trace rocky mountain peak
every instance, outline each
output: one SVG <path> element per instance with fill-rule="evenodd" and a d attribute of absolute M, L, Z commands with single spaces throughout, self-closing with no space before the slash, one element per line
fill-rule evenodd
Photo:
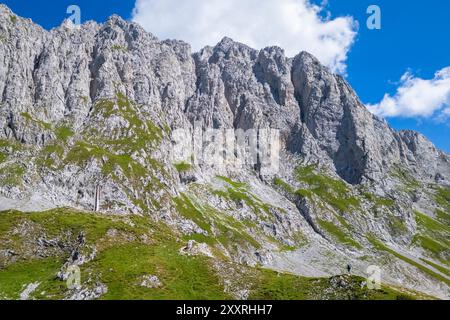
<path fill-rule="evenodd" d="M 61 41 L 66 36 L 65 25 L 49 34 L 42 30 L 34 33 L 33 47 L 20 51 L 25 62 L 30 61 L 27 74 L 34 77 L 26 79 L 29 89 L 23 89 L 20 96 L 7 94 L 17 79 L 0 83 L 5 93 L 2 103 L 21 102 L 23 107 L 42 104 L 53 105 L 52 110 L 42 120 L 61 120 L 68 111 L 81 110 L 79 97 L 89 97 L 91 104 L 100 98 L 113 96 L 118 84 L 137 102 L 147 104 L 154 99 L 159 100 L 171 90 L 175 90 L 180 108 L 170 112 L 174 116 L 183 110 L 188 112 L 185 116 L 192 122 L 196 119 L 214 127 L 247 128 L 264 125 L 271 125 L 282 131 L 287 149 L 295 153 L 302 154 L 302 150 L 318 149 L 322 155 L 318 157 L 319 161 L 333 168 L 339 176 L 351 183 L 358 183 L 365 179 L 376 179 L 386 172 L 387 164 L 400 162 L 405 150 L 409 154 L 405 158 L 414 159 L 414 149 L 402 144 L 410 144 L 409 135 L 394 132 L 382 121 L 371 115 L 364 107 L 346 81 L 340 76 L 333 74 L 308 52 L 302 52 L 292 59 L 285 57 L 283 49 L 272 47 L 256 50 L 225 37 L 214 48 L 206 48 L 199 53 L 191 54 L 189 45 L 178 41 L 160 41 L 137 25 L 114 15 L 103 24 L 87 23 L 68 37 L 68 41 Z M 141 67 L 136 63 L 140 59 L 146 60 L 147 84 L 136 92 L 136 75 Z M 42 77 L 41 72 L 54 73 L 53 81 L 64 76 L 59 85 L 40 84 Z M 69 55 L 69 61 L 61 62 L 54 72 L 45 65 L 55 64 L 61 52 Z M 14 32 L 25 32 L 30 28 L 38 28 L 31 21 L 22 26 L 13 28 Z M 82 75 L 85 84 L 90 83 L 86 88 L 73 88 L 73 82 Z M 214 94 L 216 102 L 206 106 L 199 101 Z M 143 91 L 162 86 L 155 96 Z M 182 76 L 181 84 L 174 86 L 178 81 L 172 78 L 174 73 Z M 12 14 L 8 7 L 2 6 L 4 15 Z M 3 20 L 2 27 L 12 23 L 9 18 Z M 157 84 L 147 76 L 154 74 L 158 80 Z M 51 98 L 50 92 L 59 92 L 57 99 Z M 381 137 L 385 143 L 380 143 L 374 136 Z M 13 75 L 5 69 L 6 78 Z M 68 95 L 68 90 L 79 92 Z M 72 75 L 65 75 L 69 69 Z"/>
<path fill-rule="evenodd" d="M 11 14 L 12 14 L 12 12 L 9 8 L 9 7 L 2 3 L 0 3 L 0 15 Z"/>

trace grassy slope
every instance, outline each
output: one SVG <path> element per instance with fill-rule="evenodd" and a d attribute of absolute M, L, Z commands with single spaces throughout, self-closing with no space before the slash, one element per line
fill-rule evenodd
<path fill-rule="evenodd" d="M 31 224 L 40 236 L 45 235 L 48 240 L 54 237 L 60 239 L 63 234 L 77 235 L 81 231 L 85 232 L 88 245 L 95 245 L 98 251 L 96 258 L 81 267 L 83 285 L 87 286 L 96 282 L 104 283 L 109 289 L 102 299 L 231 299 L 230 295 L 224 292 L 220 271 L 213 267 L 213 259 L 201 256 L 184 256 L 179 254 L 179 249 L 185 244 L 164 225 L 155 223 L 145 217 L 125 217 L 78 212 L 67 209 L 58 209 L 51 211 L 31 214 L 9 211 L 0 213 L 0 250 L 12 248 L 19 256 L 19 260 L 14 263 L 3 263 L 0 267 L 0 298 L 17 299 L 26 285 L 33 282 L 40 282 L 39 288 L 31 295 L 37 299 L 60 299 L 70 294 L 64 283 L 55 277 L 67 257 L 65 252 L 51 254 L 47 257 L 31 257 L 23 258 L 24 246 L 36 236 L 31 232 L 21 235 L 11 235 L 14 228 L 27 223 Z M 381 290 L 371 291 L 360 288 L 363 279 L 347 276 L 350 286 L 346 289 L 330 290 L 330 280 L 325 278 L 314 279 L 279 273 L 262 269 L 235 265 L 225 260 L 244 275 L 234 281 L 249 285 L 251 299 L 397 299 L 414 298 L 394 289 L 385 287 Z M 143 275 L 157 275 L 163 285 L 159 288 L 152 289 L 139 286 Z M 116 230 L 115 236 L 107 236 L 108 230 Z"/>

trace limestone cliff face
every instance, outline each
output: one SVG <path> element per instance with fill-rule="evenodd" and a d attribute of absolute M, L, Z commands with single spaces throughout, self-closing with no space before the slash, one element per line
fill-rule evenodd
<path fill-rule="evenodd" d="M 248 244 L 229 254 L 251 264 L 255 261 L 301 273 L 311 272 L 311 261 L 323 254 L 323 250 L 340 251 L 335 261 L 352 260 L 362 273 L 367 263 L 357 260 L 369 250 L 375 256 L 380 249 L 374 244 L 372 236 L 419 260 L 423 256 L 438 263 L 448 264 L 448 238 L 442 234 L 436 239 L 444 248 L 435 255 L 417 241 L 417 235 L 429 236 L 415 213 L 420 212 L 430 219 L 438 219 L 436 212 L 448 213 L 448 188 L 450 181 L 450 157 L 421 135 L 411 131 L 397 132 L 367 110 L 344 78 L 332 73 L 310 54 L 303 52 L 292 58 L 286 57 L 282 48 L 271 47 L 258 51 L 225 37 L 216 47 L 207 47 L 194 54 L 185 42 L 172 40 L 161 41 L 137 25 L 113 16 L 103 24 L 90 22 L 78 27 L 66 22 L 56 29 L 46 31 L 29 20 L 18 17 L 5 6 L 0 5 L 0 179 L 0 209 L 12 208 L 37 210 L 59 206 L 92 209 L 96 185 L 102 185 L 102 210 L 126 214 L 130 213 L 149 214 L 165 221 L 187 234 L 219 235 L 217 217 L 205 216 L 198 221 L 185 211 L 191 204 L 202 215 L 211 208 L 238 221 L 252 221 L 243 231 L 262 245 Z M 212 166 L 194 165 L 181 168 L 172 162 L 172 132 L 179 127 L 194 131 L 194 125 L 204 128 L 233 129 L 271 128 L 280 130 L 282 148 L 279 172 L 268 176 L 260 174 L 257 167 L 230 168 L 225 165 Z M 445 296 L 449 287 L 425 274 L 418 281 L 408 278 L 415 274 L 414 268 L 403 261 L 392 261 L 388 280 L 394 282 L 400 279 L 419 289 Z M 281 246 L 302 247 L 308 248 L 299 256 L 277 253 Z M 322 258 L 323 270 L 333 270 Z M 203 225 L 205 221 L 214 226 L 209 230 Z"/>

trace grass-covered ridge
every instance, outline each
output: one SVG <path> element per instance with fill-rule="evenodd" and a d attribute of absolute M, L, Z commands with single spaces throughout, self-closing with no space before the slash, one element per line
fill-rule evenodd
<path fill-rule="evenodd" d="M 25 173 L 25 168 L 22 164 L 16 163 L 8 163 L 8 164 L 0 167 L 0 183 L 4 186 L 8 186 L 17 187 L 22 186 L 23 182 L 23 177 Z"/>
<path fill-rule="evenodd" d="M 23 177 L 26 172 L 25 165 L 19 161 L 16 160 L 12 161 L 14 155 L 18 155 L 24 148 L 20 143 L 14 140 L 4 139 L 0 139 L 0 184 L 6 187 L 21 187 L 23 184 Z"/>
<path fill-rule="evenodd" d="M 200 204 L 196 199 L 185 194 L 181 194 L 181 196 L 174 199 L 177 211 L 186 218 L 191 220 L 208 233 L 208 235 L 194 235 L 194 239 L 213 245 L 219 244 L 224 246 L 229 250 L 233 250 L 236 245 L 245 246 L 249 245 L 257 249 L 261 246 L 248 232 L 245 224 L 224 213 L 218 211 L 211 207 Z"/>
<path fill-rule="evenodd" d="M 439 219 L 434 219 L 420 212 L 415 212 L 416 221 L 418 228 L 418 233 L 414 236 L 413 243 L 421 246 L 432 257 L 450 267 L 450 259 L 449 255 L 450 249 L 450 226 Z"/>
<path fill-rule="evenodd" d="M 250 192 L 249 188 L 246 183 L 238 182 L 231 179 L 227 177 L 221 176 L 216 177 L 226 184 L 223 190 L 215 190 L 214 194 L 218 196 L 229 200 L 234 202 L 239 205 L 244 204 L 251 208 L 256 213 L 261 216 L 271 216 L 269 213 L 270 207 L 269 205 Z"/>
<path fill-rule="evenodd" d="M 325 230 L 329 234 L 338 241 L 343 244 L 354 247 L 360 249 L 362 248 L 360 244 L 353 239 L 348 233 L 344 231 L 342 227 L 337 226 L 331 222 L 319 219 L 318 218 L 318 222 L 321 228 Z"/>
<path fill-rule="evenodd" d="M 81 232 L 85 235 L 87 248 L 96 248 L 97 252 L 94 259 L 81 266 L 81 279 L 83 288 L 88 288 L 96 283 L 101 283 L 107 287 L 107 291 L 100 299 L 232 299 L 232 295 L 226 288 L 223 281 L 231 267 L 242 276 L 232 285 L 247 284 L 250 299 L 402 299 L 425 298 L 411 294 L 405 294 L 395 289 L 383 286 L 381 290 L 369 291 L 362 286 L 363 279 L 351 276 L 342 277 L 348 285 L 345 289 L 337 289 L 333 284 L 333 279 L 321 278 L 305 278 L 258 268 L 252 268 L 234 263 L 223 257 L 189 256 L 180 254 L 179 249 L 185 245 L 184 241 L 162 222 L 157 223 L 148 217 L 97 214 L 66 209 L 56 209 L 45 212 L 25 213 L 14 211 L 0 212 L 0 250 L 13 249 L 16 255 L 12 261 L 1 261 L 0 272 L 0 299 L 18 299 L 25 287 L 31 283 L 38 283 L 38 287 L 29 298 L 34 299 L 61 299 L 69 297 L 73 292 L 68 289 L 65 283 L 57 278 L 56 274 L 66 260 L 70 252 L 58 248 Z M 52 250 L 48 249 L 45 255 L 26 255 L 30 246 L 37 246 L 40 239 L 54 240 L 59 244 Z M 153 288 L 141 286 L 142 278 L 147 275 L 156 275 L 161 282 L 160 286 Z M 217 263 L 221 265 L 226 264 L 229 268 L 216 267 Z"/>
<path fill-rule="evenodd" d="M 84 134 L 88 136 L 88 140 L 93 139 L 100 142 L 102 145 L 107 146 L 113 151 L 127 151 L 132 152 L 139 151 L 143 149 L 151 150 L 159 145 L 163 136 L 163 128 L 151 121 L 149 115 L 142 111 L 140 106 L 120 92 L 117 91 L 115 99 L 103 99 L 96 102 L 92 111 L 92 116 L 98 124 L 105 123 L 111 118 L 119 118 L 126 122 L 126 127 L 121 125 L 112 128 L 113 130 L 104 131 L 99 128 L 91 128 Z"/>
<path fill-rule="evenodd" d="M 450 224 L 450 188 L 440 187 L 436 189 L 435 197 L 436 203 L 442 208 L 435 211 L 438 218 L 442 222 L 446 224 Z"/>
<path fill-rule="evenodd" d="M 415 267 L 419 270 L 431 277 L 450 285 L 450 280 L 438 273 L 428 268 L 424 265 L 407 257 L 388 247 L 374 237 L 369 235 L 368 239 L 375 248 L 380 251 L 384 251 L 411 265 Z"/>
<path fill-rule="evenodd" d="M 22 213 L 15 211 L 0 212 L 0 238 L 2 242 L 0 249 L 12 248 L 21 257 L 23 248 L 30 240 L 31 233 L 13 237 L 10 233 L 25 223 L 35 225 L 36 239 L 43 236 L 48 239 L 58 239 L 67 233 L 76 235 L 82 232 L 86 235 L 87 245 L 96 247 L 98 252 L 94 260 L 81 266 L 82 282 L 100 282 L 108 286 L 108 292 L 101 298 L 106 299 L 225 299 L 230 297 L 221 291 L 220 282 L 207 258 L 199 256 L 192 257 L 180 255 L 178 251 L 185 243 L 178 240 L 168 227 L 163 224 L 155 223 L 149 218 L 135 216 L 123 217 L 115 215 L 102 215 L 65 209 L 58 209 L 40 213 Z M 19 259 L 14 263 L 7 263 L 0 270 L 0 297 L 17 299 L 27 283 L 40 282 L 39 288 L 33 297 L 39 299 L 59 299 L 71 294 L 64 283 L 55 277 L 68 256 L 67 252 L 62 251 L 45 258 L 38 256 Z M 156 275 L 164 285 L 160 288 L 151 289 L 140 286 L 143 275 Z M 12 238 L 15 243 L 7 242 Z M 109 235 L 113 229 L 114 236 Z"/>
<path fill-rule="evenodd" d="M 259 279 L 258 287 L 251 292 L 250 299 L 296 300 L 331 299 L 332 300 L 410 300 L 418 298 L 408 293 L 402 293 L 394 289 L 384 285 L 380 290 L 369 290 L 364 284 L 365 280 L 361 277 L 351 276 L 347 275 L 335 277 L 334 279 L 344 282 L 347 286 L 343 288 L 332 288 L 333 278 L 329 279 L 325 278 L 313 278 L 297 277 L 289 274 L 281 275 L 275 272 L 268 270 L 262 270 Z"/>
<path fill-rule="evenodd" d="M 37 126 L 45 130 L 52 130 L 52 125 L 48 123 L 41 120 L 36 119 L 31 116 L 28 112 L 23 112 L 19 115 L 29 124 L 32 124 Z"/>
<path fill-rule="evenodd" d="M 296 179 L 305 186 L 297 191 L 298 194 L 304 197 L 310 197 L 315 194 L 318 197 L 324 202 L 328 204 L 337 210 L 343 212 L 358 209 L 360 205 L 360 201 L 356 196 L 352 196 L 350 190 L 344 182 L 340 180 L 331 178 L 325 174 L 318 172 L 315 166 L 311 165 L 312 166 L 299 166 L 296 170 Z"/>
<path fill-rule="evenodd" d="M 184 162 L 178 162 L 173 164 L 176 170 L 180 173 L 185 172 L 192 170 L 192 165 L 190 163 Z"/>

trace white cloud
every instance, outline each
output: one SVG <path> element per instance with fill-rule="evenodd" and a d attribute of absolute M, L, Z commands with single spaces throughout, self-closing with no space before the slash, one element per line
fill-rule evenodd
<path fill-rule="evenodd" d="M 139 23 L 148 31 L 163 39 L 181 39 L 191 44 L 196 51 L 207 45 L 216 45 L 225 35 L 255 48 L 260 49 L 268 46 L 277 45 L 285 49 L 287 55 L 292 57 L 304 50 L 313 54 L 323 63 L 336 72 L 345 72 L 345 64 L 347 56 L 356 35 L 357 24 L 352 17 L 324 18 L 320 15 L 324 12 L 325 1 L 321 6 L 313 5 L 307 0 L 137 0 L 133 12 L 133 20 Z"/>
<path fill-rule="evenodd" d="M 386 94 L 381 102 L 377 104 L 367 106 L 371 112 L 383 117 L 434 117 L 439 120 L 447 119 L 450 114 L 450 67 L 447 67 L 435 73 L 434 78 L 429 80 L 425 80 L 414 76 L 409 72 L 406 73 L 401 77 L 400 84 L 394 96 Z"/>

